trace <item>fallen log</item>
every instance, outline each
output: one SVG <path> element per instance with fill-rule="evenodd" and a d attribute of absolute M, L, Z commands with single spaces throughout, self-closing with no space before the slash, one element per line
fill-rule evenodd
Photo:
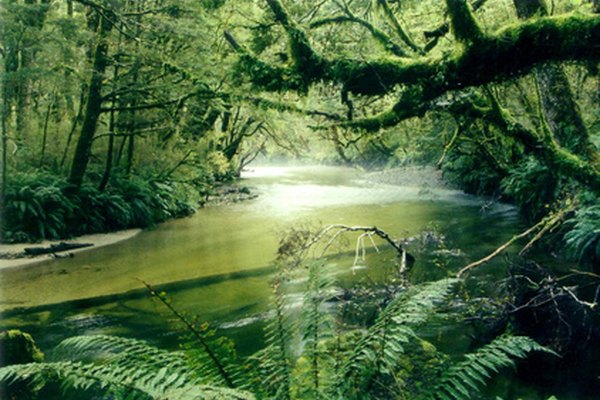
<path fill-rule="evenodd" d="M 61 242 L 59 243 L 44 247 L 29 247 L 24 249 L 24 254 L 27 256 L 34 256 L 46 254 L 52 254 L 65 251 L 93 246 L 93 243 L 73 243 Z"/>

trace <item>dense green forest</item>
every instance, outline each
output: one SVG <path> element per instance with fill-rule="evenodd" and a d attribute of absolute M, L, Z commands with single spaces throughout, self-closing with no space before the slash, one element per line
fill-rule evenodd
<path fill-rule="evenodd" d="M 563 377 L 566 385 L 581 385 L 581 396 L 599 392 L 600 295 L 600 1 L 591 0 L 0 0 L 1 141 L 0 238 L 3 243 L 19 243 L 141 228 L 193 214 L 225 184 L 235 183 L 244 169 L 256 161 L 323 164 L 375 169 L 434 166 L 451 185 L 468 193 L 517 206 L 526 226 L 486 257 L 447 271 L 446 278 L 412 285 L 406 275 L 408 254 L 403 246 L 378 228 L 341 227 L 342 232 L 363 231 L 390 243 L 399 256 L 399 278 L 384 282 L 389 290 L 351 299 L 372 314 L 351 330 L 343 317 L 324 310 L 328 292 L 336 285 L 313 248 L 327 243 L 330 232 L 295 228 L 280 241 L 272 284 L 274 317 L 265 330 L 265 349 L 243 361 L 233 355 L 235 345 L 178 310 L 167 295 L 147 284 L 148 292 L 180 322 L 198 345 L 194 351 L 167 352 L 136 339 L 100 335 L 69 338 L 54 351 L 64 357 L 44 362 L 37 356 L 0 369 L 0 379 L 9 398 L 59 398 L 65 392 L 100 398 L 447 399 L 483 398 L 490 375 L 531 354 L 530 365 L 546 361 L 551 375 L 569 367 L 580 372 Z M 460 359 L 441 353 L 417 328 L 432 319 L 455 318 L 493 317 L 477 333 L 482 344 Z M 469 273 L 515 244 L 520 244 L 506 277 L 510 289 L 483 305 L 470 302 Z M 292 322 L 282 287 L 300 273 L 307 277 L 301 322 Z M 552 261 L 527 258 L 531 249 L 552 255 Z M 452 310 L 452 296 L 460 296 L 464 309 Z M 301 337 L 302 351 L 291 351 Z"/>

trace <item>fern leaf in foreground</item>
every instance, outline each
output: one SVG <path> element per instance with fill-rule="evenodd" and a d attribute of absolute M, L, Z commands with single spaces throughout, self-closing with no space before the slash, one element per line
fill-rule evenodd
<path fill-rule="evenodd" d="M 79 392 L 91 392 L 95 394 L 106 394 L 117 399 L 155 399 L 170 400 L 215 399 L 252 399 L 253 396 L 245 392 L 206 385 L 207 379 L 198 376 L 190 366 L 184 353 L 166 351 L 151 346 L 142 341 L 131 339 L 100 335 L 72 337 L 62 342 L 54 353 L 71 356 L 77 352 L 79 359 L 95 355 L 101 355 L 101 363 L 85 363 L 77 361 L 63 361 L 6 366 L 0 369 L 0 384 L 6 385 L 9 389 L 13 386 L 25 386 L 36 392 L 47 384 L 59 384 L 66 393 Z"/>
<path fill-rule="evenodd" d="M 467 354 L 464 360 L 450 367 L 442 376 L 440 382 L 425 395 L 425 399 L 459 400 L 471 398 L 471 394 L 479 391 L 491 377 L 492 373 L 497 373 L 502 368 L 515 365 L 515 360 L 526 358 L 529 352 L 539 351 L 557 355 L 550 350 L 540 345 L 531 338 L 520 336 L 503 336 L 473 353 Z"/>
<path fill-rule="evenodd" d="M 404 346 L 415 334 L 412 328 L 426 322 L 435 312 L 435 308 L 449 296 L 459 279 L 444 279 L 412 287 L 399 295 L 381 312 L 375 323 L 357 343 L 347 358 L 337 379 L 336 388 L 339 393 L 350 382 L 360 387 L 350 388 L 354 391 L 366 390 L 371 381 L 381 374 L 393 376 L 401 356 L 404 352 Z"/>

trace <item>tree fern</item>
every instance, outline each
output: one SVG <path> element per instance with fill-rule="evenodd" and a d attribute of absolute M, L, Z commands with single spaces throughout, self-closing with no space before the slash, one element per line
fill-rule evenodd
<path fill-rule="evenodd" d="M 531 351 L 540 351 L 555 354 L 550 350 L 540 345 L 530 338 L 521 336 L 502 336 L 473 353 L 465 355 L 464 360 L 449 367 L 443 374 L 438 384 L 432 388 L 420 398 L 430 400 L 455 400 L 470 399 L 472 394 L 479 391 L 490 378 L 493 373 L 497 373 L 502 368 L 515 365 L 515 359 L 524 359 Z"/>
<path fill-rule="evenodd" d="M 181 352 L 170 352 L 158 349 L 138 340 L 99 335 L 69 338 L 58 346 L 55 357 L 79 355 L 75 359 L 88 357 L 93 354 L 101 355 L 101 363 L 88 363 L 77 361 L 61 361 L 8 366 L 0 369 L 0 383 L 10 387 L 18 383 L 23 384 L 37 391 L 49 383 L 58 382 L 65 392 L 79 392 L 104 393 L 120 399 L 249 399 L 254 397 L 245 392 L 206 385 L 209 381 L 192 369 L 186 356 Z"/>

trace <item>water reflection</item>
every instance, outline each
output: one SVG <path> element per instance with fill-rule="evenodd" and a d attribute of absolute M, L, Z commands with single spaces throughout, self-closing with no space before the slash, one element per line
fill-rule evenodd
<path fill-rule="evenodd" d="M 261 197 L 247 202 L 203 209 L 190 218 L 169 222 L 125 242 L 79 254 L 75 258 L 55 260 L 22 269 L 0 271 L 2 295 L 2 326 L 21 328 L 32 333 L 46 349 L 66 336 L 89 333 L 119 334 L 147 339 L 164 347 L 176 347 L 176 324 L 160 305 L 151 299 L 138 280 L 142 279 L 168 292 L 181 310 L 213 322 L 229 335 L 235 338 L 242 353 L 250 352 L 260 346 L 264 320 L 269 311 L 271 264 L 281 232 L 291 224 L 307 221 L 316 226 L 328 224 L 376 225 L 396 237 L 410 236 L 436 225 L 447 234 L 451 248 L 461 248 L 464 253 L 454 258 L 458 264 L 480 256 L 511 236 L 519 227 L 519 220 L 514 209 L 500 204 L 483 215 L 480 211 L 481 200 L 457 191 L 443 189 L 394 186 L 365 181 L 361 172 L 346 168 L 318 167 L 254 168 L 242 177 Z M 349 286 L 365 277 L 376 279 L 387 266 L 393 265 L 395 253 L 386 249 L 380 253 L 367 249 L 366 269 L 353 269 L 355 239 L 349 239 L 341 254 L 330 259 L 342 286 Z M 441 277 L 448 273 L 419 258 L 412 271 L 413 279 L 417 281 Z M 289 285 L 291 294 L 297 296 L 299 305 L 303 283 L 301 279 Z M 480 273 L 497 274 L 492 265 Z"/>

